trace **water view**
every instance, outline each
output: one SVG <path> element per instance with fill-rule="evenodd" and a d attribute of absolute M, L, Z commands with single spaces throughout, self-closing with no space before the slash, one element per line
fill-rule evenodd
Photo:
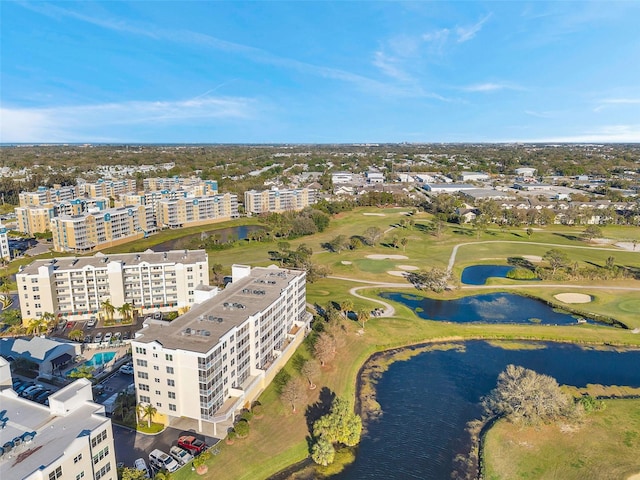
<path fill-rule="evenodd" d="M 207 231 L 188 235 L 178 238 L 163 242 L 152 247 L 152 251 L 160 252 L 193 248 L 192 241 L 199 240 L 205 236 L 211 236 L 216 235 L 220 243 L 225 243 L 231 240 L 242 240 L 247 239 L 250 233 L 264 229 L 264 227 L 257 225 L 242 225 L 244 226 L 231 227 L 215 229 Z"/>
<path fill-rule="evenodd" d="M 630 367 L 640 363 L 640 351 L 587 350 L 571 345 L 540 343 L 545 348 L 532 350 L 505 350 L 480 341 L 459 344 L 459 350 L 435 351 L 420 354 L 409 361 L 393 363 L 379 380 L 376 391 L 384 415 L 378 420 L 371 423 L 359 446 L 355 463 L 333 478 L 337 480 L 398 479 L 440 480 L 450 478 L 456 454 L 468 452 L 468 439 L 464 432 L 466 423 L 480 416 L 479 400 L 495 387 L 497 376 L 509 364 L 516 364 L 555 377 L 560 384 L 583 386 L 589 383 L 640 387 L 640 369 Z"/>
<path fill-rule="evenodd" d="M 482 285 L 486 283 L 487 279 L 492 277 L 497 278 L 506 278 L 507 274 L 515 267 L 506 265 L 474 265 L 465 268 L 462 273 L 461 278 L 462 283 L 470 285 Z"/>
<path fill-rule="evenodd" d="M 379 295 L 384 298 L 409 306 L 420 318 L 439 321 L 447 321 L 457 323 L 471 323 L 475 322 L 488 323 L 510 323 L 556 325 L 566 325 L 577 324 L 577 318 L 569 313 L 557 311 L 545 303 L 539 300 L 509 293 L 493 293 L 471 296 L 450 300 L 441 300 L 400 293 L 385 292 Z M 597 323 L 597 322 L 586 320 L 590 323 Z"/>

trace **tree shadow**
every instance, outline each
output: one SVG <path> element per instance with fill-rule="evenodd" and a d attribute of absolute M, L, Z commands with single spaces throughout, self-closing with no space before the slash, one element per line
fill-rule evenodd
<path fill-rule="evenodd" d="M 524 258 L 520 257 L 508 257 L 507 259 L 507 263 L 512 266 L 517 267 L 524 268 L 533 271 L 535 271 L 535 265 L 530 261 Z"/>
<path fill-rule="evenodd" d="M 318 401 L 313 404 L 307 406 L 305 413 L 305 416 L 308 429 L 313 438 L 313 425 L 318 419 L 327 414 L 330 413 L 336 394 L 327 387 L 323 387 L 320 391 Z"/>
<path fill-rule="evenodd" d="M 473 236 L 474 234 L 475 233 L 471 230 L 461 229 L 454 229 L 453 228 L 452 233 L 459 235 L 468 236 Z"/>
<path fill-rule="evenodd" d="M 582 238 L 575 235 L 566 234 L 555 232 L 552 234 L 566 239 L 572 241 L 580 241 L 583 239 Z"/>

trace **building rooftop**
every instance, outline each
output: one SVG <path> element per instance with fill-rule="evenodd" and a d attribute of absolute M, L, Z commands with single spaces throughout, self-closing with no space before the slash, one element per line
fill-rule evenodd
<path fill-rule="evenodd" d="M 212 349 L 227 332 L 243 323 L 247 318 L 265 309 L 279 298 L 282 290 L 293 280 L 305 273 L 300 271 L 282 269 L 275 267 L 253 267 L 248 276 L 231 283 L 218 295 L 200 304 L 194 305 L 190 311 L 170 322 L 154 322 L 137 332 L 135 342 L 150 343 L 156 341 L 168 349 L 185 350 L 205 353 Z"/>
<path fill-rule="evenodd" d="M 25 478 L 42 466 L 56 461 L 76 438 L 89 435 L 91 431 L 110 421 L 101 414 L 104 410 L 102 406 L 91 402 L 84 402 L 64 415 L 53 414 L 49 407 L 21 398 L 11 389 L 0 391 L 0 422 L 6 421 L 4 428 L 0 428 L 0 446 L 9 442 L 20 443 L 9 450 L 5 448 L 4 454 L 0 458 L 0 479 L 11 479 Z M 73 386 L 72 395 L 76 393 L 78 388 L 87 388 L 82 385 Z M 62 396 L 69 394 L 66 388 L 60 391 Z"/>
<path fill-rule="evenodd" d="M 207 261 L 207 255 L 205 250 L 176 250 L 165 252 L 153 252 L 151 249 L 141 253 L 121 254 L 104 254 L 99 252 L 93 256 L 81 257 L 59 257 L 52 259 L 37 260 L 24 267 L 19 273 L 32 275 L 37 274 L 38 270 L 41 266 L 48 266 L 53 264 L 56 271 L 77 270 L 89 266 L 96 268 L 100 267 L 104 267 L 111 262 L 121 262 L 125 265 L 137 265 L 144 262 L 152 264 L 175 264 L 179 263 L 188 264 Z"/>

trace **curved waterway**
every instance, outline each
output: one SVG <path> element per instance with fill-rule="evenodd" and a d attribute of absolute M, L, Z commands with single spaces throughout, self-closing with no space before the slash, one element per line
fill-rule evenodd
<path fill-rule="evenodd" d="M 383 292 L 380 297 L 400 303 L 412 309 L 420 318 L 439 321 L 446 321 L 456 323 L 486 323 L 490 324 L 503 323 L 557 325 L 568 325 L 577 324 L 577 318 L 571 314 L 555 310 L 543 301 L 510 293 L 493 293 L 468 296 L 457 299 L 443 300 L 402 293 Z M 587 319 L 586 322 L 602 324 Z"/>
<path fill-rule="evenodd" d="M 514 266 L 502 265 L 474 265 L 465 268 L 462 272 L 461 277 L 461 282 L 470 285 L 481 285 L 485 284 L 488 278 L 506 278 L 509 271 L 513 270 Z"/>
<path fill-rule="evenodd" d="M 331 479 L 338 480 L 360 480 L 367 479 L 404 480 L 408 479 L 439 480 L 450 478 L 456 454 L 468 452 L 468 437 L 465 433 L 465 424 L 481 416 L 480 399 L 495 387 L 498 374 L 509 364 L 520 365 L 554 377 L 561 384 L 584 386 L 589 383 L 640 387 L 640 350 L 624 351 L 585 349 L 571 345 L 548 343 L 531 343 L 543 349 L 508 350 L 493 346 L 483 341 L 472 341 L 459 344 L 457 349 L 422 353 L 409 360 L 392 363 L 376 385 L 377 397 L 383 413 L 379 419 L 371 422 L 359 446 L 355 462 Z"/>

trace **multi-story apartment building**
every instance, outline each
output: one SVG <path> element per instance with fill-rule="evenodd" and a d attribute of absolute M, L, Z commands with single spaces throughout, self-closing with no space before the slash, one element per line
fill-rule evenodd
<path fill-rule="evenodd" d="M 48 188 L 43 186 L 39 187 L 36 192 L 23 192 L 19 194 L 19 206 L 23 207 L 28 206 L 36 206 L 51 203 L 68 201 L 78 197 L 78 190 L 77 186 L 64 186 L 56 185 L 52 188 Z"/>
<path fill-rule="evenodd" d="M 11 256 L 10 251 L 8 240 L 8 229 L 0 222 L 0 259 L 10 260 Z"/>
<path fill-rule="evenodd" d="M 183 416 L 197 421 L 199 430 L 211 435 L 225 434 L 218 431 L 218 424 L 232 421 L 236 412 L 254 400 L 266 387 L 306 335 L 311 317 L 306 311 L 306 274 L 302 271 L 234 265 L 231 283 L 219 294 L 194 306 L 188 312 L 169 323 L 151 320 L 139 331 L 132 343 L 137 399 L 140 404 L 151 404 L 172 420 Z"/>
<path fill-rule="evenodd" d="M 83 183 L 78 186 L 80 193 L 90 197 L 96 198 L 98 197 L 117 198 L 119 195 L 136 191 L 136 179 L 126 179 L 114 180 L 100 179 L 94 183 Z"/>
<path fill-rule="evenodd" d="M 128 242 L 143 237 L 156 230 L 155 218 L 151 206 L 129 206 L 109 209 L 98 212 L 87 212 L 77 215 L 62 215 L 50 219 L 53 242 L 53 250 L 60 252 L 82 252 L 109 246 L 113 246 Z"/>
<path fill-rule="evenodd" d="M 22 318 L 26 320 L 40 317 L 47 312 L 73 320 L 86 319 L 90 316 L 101 314 L 102 304 L 107 298 L 115 308 L 127 303 L 140 312 L 150 311 L 168 311 L 190 306 L 194 303 L 196 286 L 209 284 L 208 258 L 204 250 L 158 252 L 147 251 L 143 253 L 106 255 L 99 253 L 90 257 L 63 257 L 36 261 L 21 269 L 16 275 Z M 121 317 L 116 311 L 115 317 Z"/>
<path fill-rule="evenodd" d="M 316 202 L 316 190 L 307 188 L 289 189 L 274 189 L 259 191 L 254 190 L 246 191 L 244 195 L 244 206 L 247 214 L 257 214 L 274 212 L 278 213 L 286 211 L 298 211 Z"/>
<path fill-rule="evenodd" d="M 51 230 L 51 219 L 57 216 L 66 215 L 78 215 L 90 211 L 99 211 L 108 208 L 109 200 L 105 198 L 91 198 L 81 199 L 78 198 L 56 203 L 45 203 L 38 205 L 16 207 L 15 209 L 17 220 L 17 229 L 22 232 L 31 235 L 38 233 L 43 233 Z"/>
<path fill-rule="evenodd" d="M 195 226 L 227 220 L 239 217 L 237 195 L 228 193 L 211 196 L 179 198 L 172 200 L 159 200 L 157 207 L 157 224 L 159 228 L 180 228 L 188 226 Z"/>
<path fill-rule="evenodd" d="M 12 389 L 9 363 L 0 357 L 0 448 L 0 478 L 8 480 L 117 480 L 117 468 L 111 420 L 105 416 L 105 407 L 93 402 L 91 381 L 80 379 L 49 396 L 49 406 L 44 406 L 18 396 Z"/>
<path fill-rule="evenodd" d="M 203 180 L 197 177 L 182 177 L 176 176 L 168 178 L 145 178 L 143 181 L 143 188 L 145 192 L 164 190 L 170 191 L 173 190 L 177 191 L 179 190 L 187 192 L 195 196 L 208 196 L 218 194 L 218 185 L 216 180 Z"/>

